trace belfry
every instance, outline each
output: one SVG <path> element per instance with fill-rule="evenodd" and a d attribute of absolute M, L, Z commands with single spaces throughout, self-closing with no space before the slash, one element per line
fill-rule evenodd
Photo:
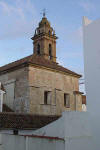
<path fill-rule="evenodd" d="M 46 59 L 50 60 L 54 62 L 56 62 L 56 43 L 57 35 L 56 37 L 55 32 L 51 26 L 50 23 L 45 16 L 45 14 L 40 22 L 38 27 L 36 28 L 34 36 L 33 35 L 32 40 L 34 40 L 33 44 L 34 46 L 34 55 L 40 55 L 40 56 L 45 58 Z"/>

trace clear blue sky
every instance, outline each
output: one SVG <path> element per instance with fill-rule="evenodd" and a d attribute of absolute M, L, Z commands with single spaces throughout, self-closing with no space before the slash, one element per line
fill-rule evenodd
<path fill-rule="evenodd" d="M 34 31 L 42 17 L 41 11 L 42 12 L 45 7 L 47 11 L 47 15 L 46 15 L 52 26 L 55 30 L 56 34 L 59 38 L 57 41 L 57 52 L 58 62 L 62 65 L 78 73 L 84 74 L 83 73 L 83 59 L 82 38 L 82 16 L 86 16 L 90 19 L 94 20 L 100 17 L 100 1 L 98 0 L 0 0 L 0 66 L 4 65 L 8 63 L 19 59 L 29 55 L 32 54 L 33 50 L 32 40 L 30 38 L 34 35 Z"/>

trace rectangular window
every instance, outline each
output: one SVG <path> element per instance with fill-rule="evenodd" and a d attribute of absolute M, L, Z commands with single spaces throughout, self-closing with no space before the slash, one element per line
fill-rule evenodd
<path fill-rule="evenodd" d="M 44 103 L 45 105 L 50 104 L 51 104 L 51 92 L 47 91 L 45 91 L 44 94 Z"/>
<path fill-rule="evenodd" d="M 48 92 L 46 90 L 44 93 L 44 104 L 48 105 L 47 104 Z"/>
<path fill-rule="evenodd" d="M 70 107 L 70 95 L 65 93 L 64 94 L 64 106 L 68 108 Z"/>
<path fill-rule="evenodd" d="M 10 80 L 8 80 L 4 85 L 5 90 L 6 92 L 5 96 L 4 101 L 5 104 L 12 109 L 14 108 L 14 104 L 15 92 L 15 84 L 16 80 L 14 79 Z"/>

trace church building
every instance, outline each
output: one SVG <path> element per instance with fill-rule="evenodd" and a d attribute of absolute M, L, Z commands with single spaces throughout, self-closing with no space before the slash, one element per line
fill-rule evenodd
<path fill-rule="evenodd" d="M 66 68 L 65 68 L 57 63 L 56 50 L 56 43 L 57 37 L 50 23 L 44 15 L 38 26 L 35 31 L 35 33 L 31 39 L 33 40 L 33 54 L 29 56 L 11 63 L 4 66 L 0 67 L 0 82 L 1 82 L 4 89 L 5 93 L 3 96 L 3 104 L 10 108 L 11 110 L 15 112 L 26 113 L 31 113 L 37 115 L 60 115 L 64 111 L 82 111 L 82 94 L 84 93 L 79 92 L 79 80 L 81 76 L 81 75 L 78 74 Z"/>

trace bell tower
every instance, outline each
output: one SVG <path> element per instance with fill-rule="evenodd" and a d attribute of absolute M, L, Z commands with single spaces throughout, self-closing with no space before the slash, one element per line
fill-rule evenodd
<path fill-rule="evenodd" d="M 34 55 L 38 55 L 44 58 L 45 59 L 47 59 L 51 61 L 56 62 L 56 42 L 57 36 L 56 38 L 55 32 L 51 26 L 50 23 L 45 16 L 45 13 L 43 13 L 43 17 L 41 21 L 39 22 L 39 26 L 36 28 L 34 36 L 31 38 L 33 41 L 33 47 Z"/>

